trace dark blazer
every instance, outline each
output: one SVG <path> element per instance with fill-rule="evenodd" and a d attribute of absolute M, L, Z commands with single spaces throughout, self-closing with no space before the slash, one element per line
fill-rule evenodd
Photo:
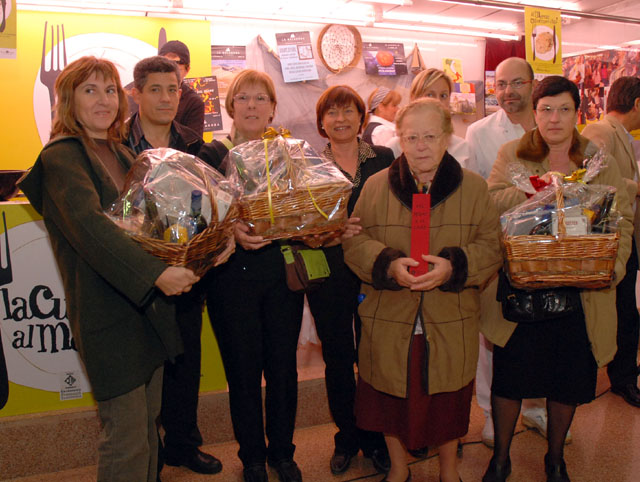
<path fill-rule="evenodd" d="M 42 215 L 51 240 L 54 255 L 62 277 L 66 299 L 68 316 L 77 349 L 85 365 L 95 399 L 101 401 L 124 394 L 145 383 L 164 361 L 181 353 L 182 347 L 172 302 L 154 287 L 155 280 L 167 268 L 166 264 L 145 251 L 105 215 L 104 211 L 118 196 L 118 190 L 99 159 L 90 154 L 84 139 L 77 137 L 62 137 L 49 142 L 43 149 L 30 172 L 19 184 L 36 211 Z M 122 149 L 117 156 L 128 169 L 131 163 L 130 151 Z"/>

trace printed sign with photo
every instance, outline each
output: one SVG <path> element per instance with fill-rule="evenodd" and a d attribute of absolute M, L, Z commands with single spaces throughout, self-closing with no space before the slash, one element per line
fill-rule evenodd
<path fill-rule="evenodd" d="M 310 32 L 307 31 L 303 32 L 296 32 L 276 34 L 276 40 L 278 47 L 283 77 L 285 82 L 296 82 L 308 80 L 315 80 L 319 79 L 316 65 L 314 61 Z"/>
<path fill-rule="evenodd" d="M 225 99 L 229 86 L 237 74 L 237 73 L 246 68 L 246 46 L 241 46 L 211 45 L 211 74 L 217 78 L 217 84 L 220 98 Z"/>
<path fill-rule="evenodd" d="M 408 72 L 403 43 L 377 43 L 367 42 L 363 44 L 363 57 L 365 65 L 365 72 L 369 75 L 406 75 Z"/>

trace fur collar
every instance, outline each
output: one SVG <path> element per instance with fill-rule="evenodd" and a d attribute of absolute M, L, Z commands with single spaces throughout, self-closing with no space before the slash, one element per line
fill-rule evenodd
<path fill-rule="evenodd" d="M 548 157 L 549 148 L 539 132 L 538 127 L 533 130 L 526 132 L 520 140 L 517 147 L 516 154 L 518 158 L 533 162 L 541 162 Z M 588 155 L 587 148 L 589 140 L 578 133 L 577 129 L 574 129 L 572 144 L 569 151 L 569 158 L 576 166 L 582 166 L 585 158 Z"/>
<path fill-rule="evenodd" d="M 431 207 L 433 208 L 442 202 L 454 192 L 462 182 L 463 174 L 460 164 L 447 152 L 446 152 L 438 167 L 429 191 L 431 198 Z M 402 153 L 391 165 L 389 169 L 389 183 L 392 193 L 397 197 L 400 202 L 408 208 L 412 210 L 412 204 L 413 194 L 419 193 L 405 156 Z"/>

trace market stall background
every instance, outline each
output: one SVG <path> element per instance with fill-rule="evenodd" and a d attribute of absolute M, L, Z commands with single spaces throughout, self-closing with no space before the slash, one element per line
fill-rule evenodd
<path fill-rule="evenodd" d="M 275 80 L 279 106 L 273 124 L 289 128 L 294 136 L 308 140 L 317 150 L 322 150 L 326 141 L 317 134 L 315 123 L 315 102 L 328 86 L 343 84 L 351 85 L 365 98 L 377 87 L 382 85 L 399 90 L 405 102 L 413 75 L 366 75 L 364 60 L 339 72 L 332 72 L 317 60 L 318 80 L 288 83 L 284 81 L 275 43 L 276 33 L 310 31 L 314 53 L 317 54 L 315 42 L 323 22 L 340 22 L 339 18 L 317 17 L 306 22 L 305 15 L 268 20 L 253 13 L 233 14 L 231 10 L 249 3 L 245 1 L 215 3 L 211 16 L 178 13 L 161 16 L 119 15 L 19 10 L 17 17 L 17 55 L 15 59 L 1 59 L 0 85 L 3 89 L 0 124 L 5 141 L 0 157 L 0 166 L 6 169 L 30 167 L 47 139 L 51 123 L 52 81 L 63 65 L 50 59 L 66 56 L 68 62 L 87 54 L 107 57 L 117 63 L 124 85 L 131 83 L 133 66 L 139 59 L 155 54 L 163 29 L 168 40 L 180 39 L 190 46 L 192 62 L 191 78 L 211 75 L 211 45 L 246 46 L 245 66 L 267 72 Z M 65 339 L 64 301 L 52 261 L 19 266 L 32 247 L 47 249 L 42 225 L 28 205 L 2 205 L 6 215 L 14 270 L 21 270 L 14 283 L 1 287 L 4 315 L 0 322 L 5 355 L 10 364 L 11 397 L 1 416 L 88 405 L 93 403 L 70 340 Z M 474 83 L 476 103 L 482 107 L 485 36 L 493 33 L 468 28 L 461 22 L 458 28 L 427 30 L 428 22 L 417 15 L 439 12 L 439 20 L 458 13 L 470 16 L 471 5 L 444 6 L 438 2 L 425 1 L 415 5 L 386 6 L 383 13 L 391 19 L 396 12 L 395 27 L 387 22 L 367 21 L 357 24 L 364 41 L 372 43 L 390 42 L 403 43 L 408 53 L 415 44 L 424 57 L 424 66 L 442 68 L 444 58 L 459 60 L 465 81 Z M 585 54 L 587 63 L 599 54 L 603 62 L 618 66 L 623 55 L 627 66 L 637 65 L 640 28 L 637 24 L 605 23 L 595 18 L 569 18 L 563 14 L 562 42 L 565 68 L 570 70 Z M 204 322 L 202 391 L 224 389 L 225 380 L 209 322 Z M 456 133 L 463 136 L 467 125 L 483 114 L 481 107 L 475 114 L 454 116 Z M 598 106 L 606 96 L 606 84 L 586 87 L 593 104 Z M 485 16 L 505 21 L 522 14 L 498 9 Z M 34 306 L 51 315 L 49 321 L 34 320 L 31 299 L 35 289 Z M 588 0 L 579 4 L 600 11 L 611 2 Z M 221 136 L 228 132 L 231 121 L 223 110 Z M 630 6 L 625 4 L 616 9 L 618 14 L 639 14 Z M 508 36 L 517 37 L 524 29 L 521 24 Z M 59 347 L 72 347 L 53 351 L 54 334 Z M 406 60 L 406 65 L 412 65 L 415 48 Z M 337 0 L 327 3 L 326 10 L 330 12 Z M 85 4 L 89 9 L 97 3 L 89 1 Z M 401 14 L 416 21 L 401 20 Z M 46 381 L 24 382 L 26 378 Z M 225 93 L 220 91 L 222 105 Z M 12 375 L 22 371 L 24 376 Z"/>

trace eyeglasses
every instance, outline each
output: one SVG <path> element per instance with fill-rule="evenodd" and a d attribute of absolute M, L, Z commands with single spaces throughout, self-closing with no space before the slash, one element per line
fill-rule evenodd
<path fill-rule="evenodd" d="M 263 105 L 271 103 L 271 99 L 269 95 L 265 94 L 258 94 L 253 96 L 245 94 L 236 94 L 233 98 L 235 103 L 241 104 L 245 104 L 249 103 L 252 98 L 254 100 L 255 104 L 259 105 Z"/>
<path fill-rule="evenodd" d="M 405 143 L 411 146 L 415 145 L 420 141 L 428 145 L 433 145 L 442 137 L 444 133 L 441 133 L 437 135 L 432 134 L 414 135 L 416 134 L 401 136 Z"/>
<path fill-rule="evenodd" d="M 507 87 L 510 86 L 514 89 L 517 90 L 521 89 L 524 85 L 531 83 L 534 80 L 521 80 L 520 79 L 513 81 L 509 82 L 499 81 L 496 84 L 496 90 L 503 91 L 501 90 L 506 90 Z"/>
<path fill-rule="evenodd" d="M 567 117 L 573 114 L 575 111 L 572 107 L 566 106 L 557 107 L 553 107 L 547 105 L 543 106 L 539 106 L 536 110 L 539 116 L 546 117 L 550 117 L 553 112 L 557 112 L 562 117 Z"/>

